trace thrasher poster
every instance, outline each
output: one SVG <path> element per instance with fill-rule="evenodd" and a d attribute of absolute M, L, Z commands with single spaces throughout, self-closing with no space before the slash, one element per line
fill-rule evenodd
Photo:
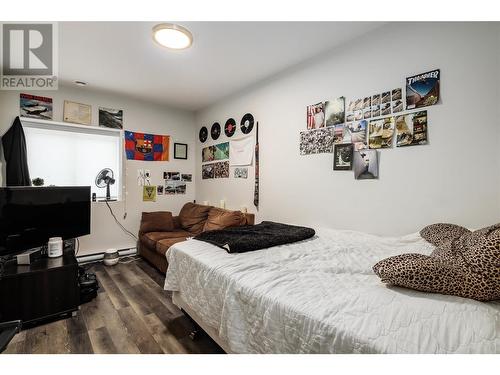
<path fill-rule="evenodd" d="M 429 106 L 436 104 L 439 100 L 440 88 L 440 69 L 435 70 L 413 76 L 406 78 L 406 108 L 411 109 Z"/>

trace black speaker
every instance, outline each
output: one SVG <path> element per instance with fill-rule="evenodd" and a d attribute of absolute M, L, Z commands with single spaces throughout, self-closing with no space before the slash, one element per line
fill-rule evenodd
<path fill-rule="evenodd" d="M 79 270 L 80 277 L 79 275 L 80 299 L 80 304 L 83 304 L 89 302 L 97 297 L 97 293 L 99 288 L 99 285 L 95 274 L 91 273 L 87 273 L 84 268 L 80 267 Z"/>

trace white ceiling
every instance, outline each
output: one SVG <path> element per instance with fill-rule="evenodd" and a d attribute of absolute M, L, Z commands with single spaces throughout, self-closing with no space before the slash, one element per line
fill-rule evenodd
<path fill-rule="evenodd" d="M 64 83 L 80 80 L 88 82 L 89 87 L 128 95 L 188 110 L 199 110 L 276 74 L 370 31 L 383 24 L 374 22 L 179 22 L 193 33 L 194 41 L 190 49 L 182 51 L 172 51 L 158 46 L 151 39 L 151 29 L 157 23 L 145 22 L 61 22 L 59 26 L 59 79 Z"/>

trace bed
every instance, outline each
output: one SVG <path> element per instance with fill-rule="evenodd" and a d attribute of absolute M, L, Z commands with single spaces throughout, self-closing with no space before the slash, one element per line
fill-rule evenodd
<path fill-rule="evenodd" d="M 173 292 L 173 302 L 186 311 L 227 353 L 500 353 L 500 302 L 483 303 L 474 300 L 444 295 L 425 293 L 383 285 L 372 270 L 372 266 L 382 258 L 408 252 L 430 254 L 434 248 L 417 234 L 400 237 L 381 237 L 353 231 L 319 229 L 313 238 L 301 242 L 240 254 L 228 254 L 225 250 L 204 242 L 193 239 L 173 245 L 166 254 L 169 265 L 164 288 Z"/>

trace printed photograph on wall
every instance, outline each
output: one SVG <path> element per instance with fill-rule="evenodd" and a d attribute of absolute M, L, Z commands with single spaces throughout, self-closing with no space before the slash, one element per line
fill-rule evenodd
<path fill-rule="evenodd" d="M 312 131 L 308 131 L 300 132 L 300 155 L 306 155 L 322 153 L 332 153 L 333 151 L 334 135 L 333 128 L 329 127 L 329 128 L 320 129 Z"/>
<path fill-rule="evenodd" d="M 363 109 L 366 109 L 371 107 L 371 97 L 365 97 L 363 100 Z"/>
<path fill-rule="evenodd" d="M 325 108 L 326 126 L 334 126 L 345 122 L 345 97 L 339 97 L 339 98 L 325 102 Z"/>
<path fill-rule="evenodd" d="M 206 162 L 213 161 L 215 157 L 215 146 L 207 146 L 209 147 L 204 147 L 202 150 L 202 162 Z"/>
<path fill-rule="evenodd" d="M 363 104 L 363 99 L 359 98 L 360 99 L 356 99 L 354 103 L 354 108 L 353 110 L 355 111 L 362 110 Z"/>
<path fill-rule="evenodd" d="M 380 101 L 381 97 L 380 99 L 380 94 L 376 94 L 372 96 L 372 106 L 378 106 L 382 103 Z"/>
<path fill-rule="evenodd" d="M 357 121 L 362 120 L 363 118 L 363 112 L 362 110 L 358 110 L 354 112 L 354 120 Z"/>
<path fill-rule="evenodd" d="M 343 125 L 342 124 L 343 132 L 343 136 L 342 141 L 341 143 L 345 144 L 352 143 L 352 139 L 350 130 L 347 126 Z"/>
<path fill-rule="evenodd" d="M 367 147 L 366 141 L 367 137 L 367 127 L 368 123 L 365 119 L 357 122 L 351 123 L 351 126 L 349 128 L 351 137 L 351 141 L 353 144 L 355 150 L 363 149 Z"/>
<path fill-rule="evenodd" d="M 236 178 L 247 179 L 248 175 L 248 168 L 235 168 L 234 171 L 234 178 Z"/>
<path fill-rule="evenodd" d="M 344 125 L 337 125 L 333 128 L 334 130 L 334 144 L 342 143 L 343 142 L 344 130 Z"/>
<path fill-rule="evenodd" d="M 380 107 L 379 105 L 375 105 L 371 107 L 372 112 L 371 115 L 372 119 L 374 117 L 379 117 L 380 115 Z"/>
<path fill-rule="evenodd" d="M 224 160 L 229 158 L 229 142 L 226 142 L 215 145 L 214 160 Z"/>
<path fill-rule="evenodd" d="M 48 120 L 52 120 L 53 116 L 53 105 L 52 98 L 21 93 L 20 96 L 20 116 L 25 117 L 41 119 Z"/>
<path fill-rule="evenodd" d="M 381 105 L 381 109 L 380 114 L 382 116 L 390 115 L 391 113 L 391 104 L 389 101 L 388 103 L 384 103 Z"/>
<path fill-rule="evenodd" d="M 214 164 L 209 164 L 207 165 L 203 165 L 202 168 L 202 179 L 213 179 L 214 177 Z"/>
<path fill-rule="evenodd" d="M 424 107 L 434 105 L 438 102 L 440 93 L 440 69 L 431 71 L 406 78 L 406 108 L 411 109 Z"/>
<path fill-rule="evenodd" d="M 176 181 L 180 180 L 180 172 L 164 172 L 164 179 L 169 180 L 176 180 Z"/>
<path fill-rule="evenodd" d="M 218 162 L 213 164 L 214 168 L 214 178 L 229 178 L 229 161 L 225 161 L 223 162 Z"/>
<path fill-rule="evenodd" d="M 382 119 L 374 120 L 370 121 L 369 125 L 368 140 L 368 144 L 370 149 L 386 148 L 392 147 L 392 144 L 394 132 L 394 117 L 387 117 Z"/>
<path fill-rule="evenodd" d="M 412 113 L 405 115 L 395 117 L 396 137 L 396 147 L 427 144 L 427 111 L 421 111 L 419 112 Z"/>
<path fill-rule="evenodd" d="M 151 202 L 155 202 L 156 200 L 157 187 L 153 185 L 148 185 L 150 186 L 143 186 L 143 201 L 145 202 L 149 201 Z"/>
<path fill-rule="evenodd" d="M 392 111 L 393 113 L 397 113 L 403 111 L 403 102 L 400 98 L 399 100 L 393 101 L 392 104 Z"/>
<path fill-rule="evenodd" d="M 363 110 L 363 119 L 367 119 L 371 118 L 372 110 L 371 112 L 371 107 L 369 107 Z"/>
<path fill-rule="evenodd" d="M 192 182 L 192 174 L 181 174 L 181 181 L 188 182 Z"/>
<path fill-rule="evenodd" d="M 346 115 L 346 122 L 350 122 L 354 121 L 354 112 L 347 112 Z"/>
<path fill-rule="evenodd" d="M 334 159 L 333 170 L 351 170 L 352 168 L 353 148 L 353 144 L 336 144 L 334 147 Z"/>
<path fill-rule="evenodd" d="M 392 92 L 388 91 L 381 94 L 381 100 L 380 102 L 381 104 L 388 103 L 391 101 L 391 93 Z"/>
<path fill-rule="evenodd" d="M 325 121 L 324 104 L 325 103 L 321 102 L 316 104 L 307 106 L 307 129 L 311 130 L 321 128 L 325 126 Z"/>
<path fill-rule="evenodd" d="M 378 179 L 378 155 L 376 150 L 372 150 L 364 149 L 366 150 L 355 151 L 353 154 L 353 162 L 354 176 L 356 180 L 365 179 Z"/>
<path fill-rule="evenodd" d="M 347 108 L 347 112 L 353 112 L 355 108 L 355 102 L 354 100 L 350 100 Z"/>
<path fill-rule="evenodd" d="M 104 127 L 120 129 L 123 129 L 123 110 L 119 110 L 101 107 L 99 107 L 99 126 Z"/>
<path fill-rule="evenodd" d="M 186 192 L 186 183 L 182 181 L 176 181 L 175 184 L 175 194 L 185 194 Z"/>
<path fill-rule="evenodd" d="M 157 196 L 162 195 L 163 195 L 164 190 L 164 186 L 162 185 L 157 185 Z"/>
<path fill-rule="evenodd" d="M 397 88 L 392 90 L 392 95 L 391 100 L 394 101 L 398 100 L 402 100 L 402 90 L 401 88 Z"/>
<path fill-rule="evenodd" d="M 171 195 L 175 194 L 176 186 L 175 187 L 175 182 L 171 180 L 167 180 L 166 182 L 165 180 L 165 187 L 164 191 L 165 195 Z"/>

